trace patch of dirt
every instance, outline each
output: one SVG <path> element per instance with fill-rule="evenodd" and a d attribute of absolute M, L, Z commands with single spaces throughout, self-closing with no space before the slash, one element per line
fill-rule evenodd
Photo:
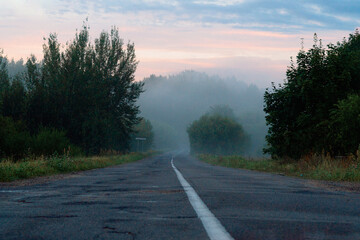
<path fill-rule="evenodd" d="M 334 191 L 338 191 L 353 192 L 360 193 L 360 182 L 343 182 L 325 181 L 309 180 L 309 184 L 313 186 L 323 188 Z"/>
<path fill-rule="evenodd" d="M 50 176 L 34 177 L 36 178 L 18 180 L 10 182 L 0 182 L 0 188 L 3 187 L 15 187 L 30 186 L 39 184 L 43 184 L 47 183 L 51 181 L 59 180 L 63 179 L 76 177 L 81 175 L 81 173 L 79 172 L 72 172 L 74 173 L 63 174 L 59 174 Z"/>

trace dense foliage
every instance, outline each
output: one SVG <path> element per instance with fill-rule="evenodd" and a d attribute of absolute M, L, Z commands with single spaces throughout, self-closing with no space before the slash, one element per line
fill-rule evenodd
<path fill-rule="evenodd" d="M 188 127 L 187 131 L 189 136 L 191 152 L 194 153 L 205 153 L 227 155 L 243 153 L 248 142 L 248 137 L 239 123 L 232 117 L 233 113 L 231 108 L 219 106 L 214 108 L 194 122 Z"/>
<path fill-rule="evenodd" d="M 29 133 L 26 129 L 26 127 L 23 123 L 14 121 L 10 118 L 0 116 L 0 156 L 11 156 L 15 158 L 19 158 L 24 156 L 27 150 L 30 146 L 31 138 Z"/>
<path fill-rule="evenodd" d="M 266 138 L 269 145 L 265 152 L 282 157 L 286 156 L 296 158 L 306 154 L 327 152 L 333 155 L 346 155 L 354 152 L 358 149 L 360 132 L 359 124 L 360 104 L 359 98 L 360 90 L 360 36 L 357 32 L 335 45 L 331 44 L 325 49 L 315 34 L 313 47 L 307 51 L 302 50 L 297 54 L 296 64 L 292 62 L 287 71 L 287 78 L 285 83 L 277 87 L 273 85 L 272 89 L 265 92 L 265 104 L 266 120 L 270 130 Z"/>
<path fill-rule="evenodd" d="M 115 27 L 109 33 L 103 31 L 94 43 L 90 43 L 88 27 L 84 26 L 71 42 L 67 43 L 65 49 L 61 51 L 61 45 L 58 41 L 56 34 L 50 34 L 43 46 L 44 57 L 40 64 L 33 55 L 26 62 L 25 72 L 19 73 L 17 69 L 22 69 L 18 65 L 13 68 L 13 76 L 9 75 L 7 67 L 8 61 L 0 51 L 0 115 L 7 118 L 3 121 L 8 121 L 21 122 L 29 133 L 39 143 L 43 141 L 51 141 L 43 136 L 50 135 L 59 139 L 66 136 L 72 144 L 79 146 L 88 154 L 94 154 L 99 153 L 101 149 L 111 149 L 119 151 L 127 151 L 130 146 L 130 137 L 134 126 L 141 120 L 138 116 L 139 110 L 136 102 L 142 90 L 143 84 L 134 82 L 134 75 L 137 65 L 134 44 L 129 43 L 125 46 Z M 0 145 L 1 151 L 5 156 L 12 155 L 5 149 L 6 145 Z M 37 153 L 39 147 L 33 147 L 33 151 Z M 6 137 L 1 134 L 0 139 Z"/>

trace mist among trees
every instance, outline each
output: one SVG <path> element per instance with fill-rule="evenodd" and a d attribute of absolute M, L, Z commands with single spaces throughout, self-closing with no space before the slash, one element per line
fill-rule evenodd
<path fill-rule="evenodd" d="M 265 122 L 263 108 L 263 98 L 264 90 L 260 89 L 254 85 L 249 85 L 234 78 L 230 78 L 224 79 L 217 76 L 209 76 L 206 74 L 193 71 L 185 71 L 178 74 L 165 77 L 153 75 L 143 80 L 145 93 L 142 93 L 138 101 L 142 116 L 150 120 L 153 126 L 154 134 L 154 146 L 159 149 L 174 149 L 178 148 L 189 149 L 189 139 L 186 130 L 189 125 L 206 113 L 213 107 L 219 105 L 226 105 L 233 110 L 235 116 L 241 124 L 245 132 L 249 135 L 250 141 L 249 147 L 243 151 L 248 155 L 261 155 L 263 147 L 265 146 L 265 137 L 267 129 Z"/>
<path fill-rule="evenodd" d="M 243 154 L 248 147 L 249 141 L 249 137 L 239 122 L 232 109 L 226 105 L 216 105 L 208 112 L 190 124 L 187 130 L 189 136 L 190 146 L 190 152 L 198 154 L 200 153 L 205 154 L 230 155 Z"/>

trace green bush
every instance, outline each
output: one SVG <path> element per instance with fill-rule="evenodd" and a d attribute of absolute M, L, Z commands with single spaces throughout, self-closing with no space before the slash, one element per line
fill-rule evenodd
<path fill-rule="evenodd" d="M 20 121 L 14 121 L 12 118 L 0 116 L 0 159 L 9 158 L 14 160 L 18 160 L 32 155 L 35 156 L 50 156 L 54 154 L 63 155 L 79 156 L 83 154 L 81 148 L 78 147 L 71 144 L 64 131 L 57 130 L 55 129 L 43 128 L 35 135 L 31 137 L 25 125 Z"/>
<path fill-rule="evenodd" d="M 248 142 L 248 136 L 244 131 L 241 125 L 233 119 L 218 114 L 214 115 L 207 114 L 202 116 L 199 120 L 194 121 L 188 128 L 187 131 L 189 136 L 191 152 L 194 153 L 201 153 L 220 154 L 224 155 L 237 154 L 243 153 Z"/>
<path fill-rule="evenodd" d="M 33 136 L 31 144 L 31 150 L 34 155 L 39 156 L 43 155 L 46 156 L 50 156 L 54 154 L 60 154 L 58 155 L 67 154 L 69 149 L 71 149 L 70 141 L 69 140 L 66 136 L 64 131 L 62 131 L 54 129 L 46 128 L 42 128 L 38 133 L 37 135 Z"/>
<path fill-rule="evenodd" d="M 15 122 L 12 118 L 0 116 L 0 159 L 7 157 L 13 158 L 15 160 L 19 159 L 23 157 L 27 154 L 29 146 L 30 139 L 30 135 L 26 129 L 25 125 L 19 121 Z"/>

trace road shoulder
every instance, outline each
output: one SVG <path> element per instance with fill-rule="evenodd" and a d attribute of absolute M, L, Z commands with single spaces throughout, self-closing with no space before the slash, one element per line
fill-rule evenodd
<path fill-rule="evenodd" d="M 10 182 L 0 182 L 0 188 L 18 187 L 31 186 L 40 184 L 44 184 L 50 182 L 63 179 L 72 178 L 80 176 L 82 176 L 84 171 L 82 172 L 76 172 L 63 174 L 59 174 L 46 176 L 36 177 L 34 178 L 17 180 Z"/>
<path fill-rule="evenodd" d="M 358 182 L 341 182 L 329 181 L 313 180 L 309 180 L 308 183 L 309 185 L 317 187 L 322 188 L 333 191 L 342 191 L 347 192 L 360 193 L 360 183 Z"/>

